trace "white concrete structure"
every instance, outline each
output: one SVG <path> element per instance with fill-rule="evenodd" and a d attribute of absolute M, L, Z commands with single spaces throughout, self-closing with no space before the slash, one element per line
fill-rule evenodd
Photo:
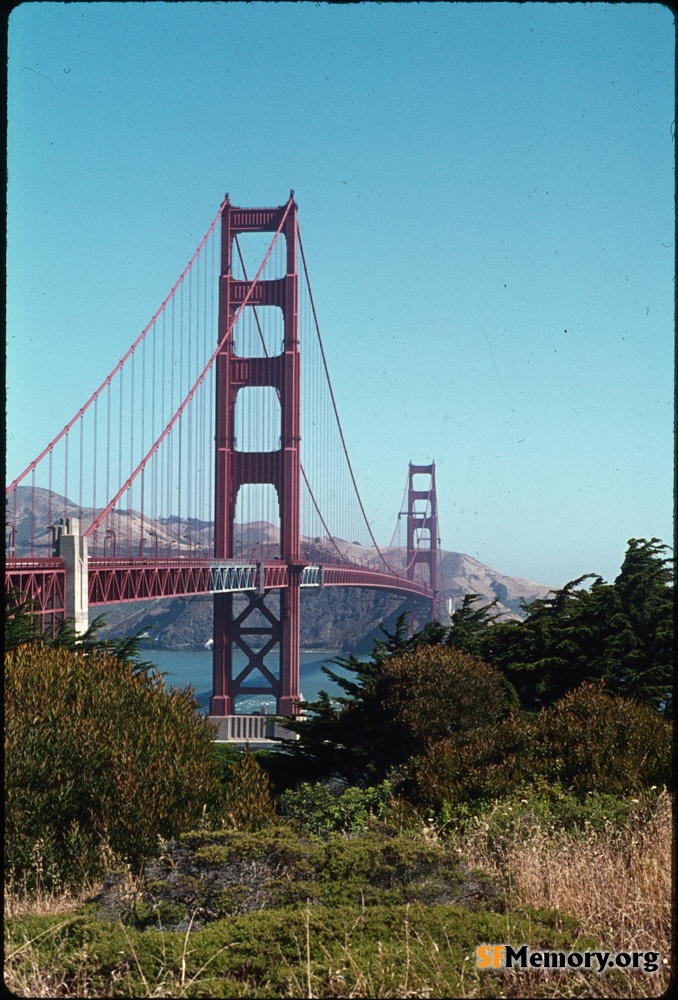
<path fill-rule="evenodd" d="M 89 626 L 88 603 L 88 543 L 86 538 L 80 535 L 79 518 L 67 518 L 53 528 L 54 536 L 53 541 L 55 554 L 63 560 L 66 575 L 65 586 L 65 617 L 73 622 L 76 634 L 80 635 L 87 631 Z"/>
<path fill-rule="evenodd" d="M 274 744 L 274 738 L 281 738 L 287 740 L 298 740 L 298 735 L 287 730 L 276 722 L 275 717 L 264 715 L 248 715 L 243 714 L 220 717 L 210 716 L 210 720 L 217 728 L 214 738 L 215 742 L 251 743 L 253 750 L 258 745 Z"/>

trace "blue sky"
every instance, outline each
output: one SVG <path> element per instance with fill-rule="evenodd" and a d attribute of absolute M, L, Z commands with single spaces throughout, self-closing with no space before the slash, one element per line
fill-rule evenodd
<path fill-rule="evenodd" d="M 150 319 L 189 259 L 227 191 L 236 205 L 281 205 L 293 187 L 327 355 L 352 461 L 377 538 L 389 541 L 409 462 L 436 462 L 442 544 L 510 574 L 557 586 L 587 571 L 614 579 L 630 537 L 673 537 L 674 19 L 670 9 L 658 4 L 584 4 L 26 3 L 13 10 L 9 24 L 7 474 L 13 479 L 82 405 Z"/>

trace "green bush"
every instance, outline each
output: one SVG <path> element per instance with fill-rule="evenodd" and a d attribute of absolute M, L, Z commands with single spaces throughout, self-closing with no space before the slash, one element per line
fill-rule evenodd
<path fill-rule="evenodd" d="M 221 790 L 218 765 L 211 756 L 212 729 L 208 721 L 196 714 L 196 703 L 190 691 L 165 690 L 162 678 L 101 652 L 88 653 L 26 645 L 5 654 L 5 875 L 29 887 L 40 881 L 43 885 L 76 884 L 100 871 L 102 847 L 107 847 L 134 866 L 156 849 L 158 835 L 169 837 L 196 824 L 206 808 L 216 808 Z"/>
<path fill-rule="evenodd" d="M 385 661 L 382 666 L 382 682 L 384 706 L 387 714 L 411 736 L 420 740 L 445 738 L 457 740 L 471 731 L 493 725 L 508 712 L 508 699 L 506 687 L 498 670 L 476 658 L 454 648 L 439 646 L 421 646 L 410 652 L 405 652 Z"/>
<path fill-rule="evenodd" d="M 363 789 L 352 785 L 336 795 L 326 783 L 303 783 L 297 791 L 288 790 L 281 795 L 280 801 L 286 815 L 297 822 L 303 831 L 324 838 L 336 833 L 347 836 L 363 833 L 367 830 L 371 820 L 383 820 L 389 818 L 393 810 L 392 799 L 392 787 L 390 781 L 384 781 L 379 786 Z"/>
<path fill-rule="evenodd" d="M 628 698 L 608 694 L 600 685 L 584 684 L 535 718 L 538 740 L 547 766 L 546 777 L 579 792 L 598 791 L 613 794 L 635 794 L 650 786 L 671 783 L 672 744 L 673 726 L 654 711 Z"/>
<path fill-rule="evenodd" d="M 580 794 L 537 781 L 536 786 L 527 786 L 504 798 L 486 802 L 465 802 L 457 805 L 445 804 L 440 813 L 440 828 L 462 844 L 480 833 L 490 851 L 502 853 L 506 847 L 537 834 L 551 836 L 558 834 L 570 837 L 590 838 L 592 834 L 603 833 L 612 827 L 620 829 L 632 814 L 640 815 L 657 796 L 656 790 L 637 799 L 596 792 Z"/>
<path fill-rule="evenodd" d="M 610 695 L 598 686 L 585 684 L 533 718 L 514 712 L 495 727 L 473 737 L 461 745 L 453 740 L 442 740 L 429 746 L 427 753 L 411 762 L 409 780 L 403 788 L 416 803 L 440 810 L 443 804 L 502 798 L 528 786 L 574 791 L 579 794 L 594 792 L 612 795 L 637 795 L 653 786 L 669 785 L 671 781 L 672 726 L 654 711 L 623 697 Z"/>
<path fill-rule="evenodd" d="M 504 972 L 477 970 L 472 959 L 479 942 L 495 942 L 507 939 L 507 915 L 446 905 L 422 906 L 408 904 L 363 906 L 360 900 L 350 905 L 288 907 L 229 916 L 192 931 L 189 941 L 185 928 L 174 932 L 141 930 L 80 913 L 64 921 L 63 915 L 43 917 L 27 916 L 7 922 L 6 980 L 14 995 L 37 995 L 22 987 L 35 981 L 35 970 L 49 970 L 65 996 L 79 989 L 82 996 L 268 998 L 293 997 L 499 997 L 508 995 Z M 601 940 L 592 936 L 579 920 L 559 911 L 520 908 L 511 912 L 510 928 L 515 942 L 536 942 L 546 949 L 571 951 L 574 941 L 581 951 L 601 947 Z M 591 970 L 579 974 L 571 996 L 603 995 L 611 980 Z"/>
<path fill-rule="evenodd" d="M 438 644 L 446 630 L 436 623 L 411 638 L 406 638 L 404 621 L 399 618 L 398 631 L 377 642 L 370 661 L 363 663 L 352 657 L 336 661 L 341 668 L 354 674 L 352 681 L 324 667 L 330 677 L 342 686 L 349 696 L 339 698 L 340 708 L 336 707 L 325 692 L 321 692 L 319 701 L 305 705 L 311 715 L 301 720 L 285 720 L 286 727 L 297 733 L 299 738 L 284 748 L 285 757 L 293 759 L 291 770 L 303 780 L 316 781 L 338 775 L 353 785 L 372 786 L 388 777 L 392 769 L 423 752 L 429 739 L 465 737 L 470 731 L 491 727 L 508 712 L 511 702 L 510 689 L 495 668 L 459 650 Z"/>

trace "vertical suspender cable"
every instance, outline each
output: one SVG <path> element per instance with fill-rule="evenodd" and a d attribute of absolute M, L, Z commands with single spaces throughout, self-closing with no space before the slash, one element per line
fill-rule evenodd
<path fill-rule="evenodd" d="M 146 402 L 146 373 L 147 369 L 146 360 L 146 337 L 142 344 L 142 369 L 141 386 L 142 390 L 141 413 L 141 453 L 143 454 L 146 450 L 146 424 L 145 420 Z M 140 528 L 141 534 L 140 543 L 140 547 L 143 551 L 145 513 L 143 479 L 142 484 L 140 500 Z"/>
<path fill-rule="evenodd" d="M 64 514 L 63 512 L 64 524 L 68 513 L 67 505 L 68 503 L 68 482 L 69 460 L 69 432 L 65 436 L 65 457 L 64 466 L 65 470 L 64 479 L 64 496 L 63 500 L 64 504 L 63 508 Z M 32 470 L 33 482 L 35 481 L 35 470 Z"/>
<path fill-rule="evenodd" d="M 52 498 L 53 494 L 52 489 L 53 457 L 53 449 L 50 449 L 48 456 L 48 505 L 47 520 L 48 526 L 52 526 Z M 14 516 L 12 517 L 13 529 L 16 532 L 17 527 L 16 522 L 16 490 L 14 490 Z M 16 548 L 17 540 L 15 536 L 14 541 L 15 550 L 14 555 L 17 555 Z"/>
<path fill-rule="evenodd" d="M 33 468 L 31 476 L 31 514 L 30 523 L 31 527 L 30 532 L 30 552 L 31 556 L 35 556 L 35 491 L 36 487 L 35 472 Z"/>
<path fill-rule="evenodd" d="M 81 415 L 79 422 L 79 471 L 78 506 L 78 518 L 82 517 L 83 510 L 83 478 L 84 456 L 83 416 Z"/>
<path fill-rule="evenodd" d="M 209 509 L 208 550 L 210 556 L 214 556 L 213 524 L 215 513 L 214 509 L 213 484 L 213 467 L 212 450 L 215 431 L 214 424 L 214 387 L 215 375 L 213 369 L 210 374 L 209 385 L 209 393 L 207 402 L 208 410 L 208 421 L 209 433 L 208 437 L 209 459 L 207 463 L 208 471 L 208 500 L 210 505 Z M 212 240 L 210 248 L 210 283 L 209 343 L 214 343 L 215 301 L 215 249 L 216 241 Z"/>
<path fill-rule="evenodd" d="M 92 517 L 96 517 L 97 487 L 97 468 L 98 446 L 98 397 L 94 404 L 93 450 L 92 457 Z M 97 539 L 95 536 L 94 543 L 94 556 L 98 556 L 97 549 Z"/>
<path fill-rule="evenodd" d="M 185 470 L 185 534 L 191 537 L 187 540 L 189 555 L 191 554 L 192 532 L 190 528 L 192 473 L 192 415 L 194 400 L 186 409 L 185 413 L 186 419 L 186 449 Z M 192 279 L 193 271 L 190 272 L 188 285 L 187 326 L 186 369 L 187 387 L 192 384 L 191 376 L 192 354 Z"/>

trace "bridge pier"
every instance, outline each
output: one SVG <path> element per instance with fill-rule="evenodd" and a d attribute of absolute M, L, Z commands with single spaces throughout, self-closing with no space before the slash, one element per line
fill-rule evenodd
<path fill-rule="evenodd" d="M 302 566 L 289 566 L 289 586 L 280 592 L 281 646 L 280 669 L 280 695 L 278 699 L 278 711 L 280 715 L 289 716 L 297 714 L 300 695 L 299 671 L 300 667 L 300 589 Z"/>
<path fill-rule="evenodd" d="M 76 635 L 83 635 L 89 627 L 88 598 L 88 539 L 80 534 L 79 518 L 62 518 L 58 525 L 53 526 L 53 543 L 54 553 L 62 559 L 65 571 L 65 618 L 72 620 Z"/>

